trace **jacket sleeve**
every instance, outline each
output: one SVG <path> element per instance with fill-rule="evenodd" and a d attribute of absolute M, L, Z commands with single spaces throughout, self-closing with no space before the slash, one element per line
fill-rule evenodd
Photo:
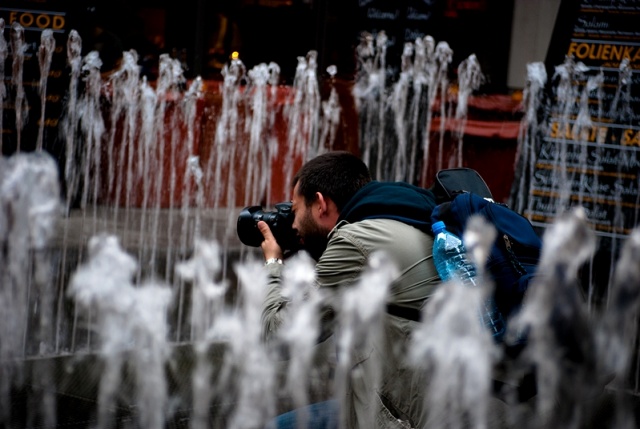
<path fill-rule="evenodd" d="M 333 231 L 326 250 L 322 255 L 315 268 L 316 274 L 315 286 L 318 288 L 322 298 L 320 336 L 318 341 L 322 341 L 333 333 L 333 328 L 335 309 L 345 288 L 356 282 L 364 268 L 368 256 L 362 246 L 349 234 L 338 229 Z M 275 335 L 283 320 L 283 313 L 286 309 L 288 301 L 282 294 L 281 278 L 283 266 L 278 264 L 267 265 L 268 273 L 268 289 L 262 316 L 264 338 L 268 340 Z"/>
<path fill-rule="evenodd" d="M 268 341 L 276 334 L 278 329 L 282 322 L 282 312 L 286 306 L 287 300 L 282 294 L 281 275 L 282 277 L 283 264 L 271 264 L 266 266 L 268 282 L 268 290 L 263 309 L 262 316 L 263 338 Z"/>
<path fill-rule="evenodd" d="M 336 312 L 342 299 L 345 290 L 357 282 L 367 262 L 368 254 L 365 248 L 350 234 L 343 229 L 335 230 L 325 251 L 316 266 L 316 284 L 321 294 L 322 299 L 319 342 L 323 341 L 333 334 L 334 330 Z"/>

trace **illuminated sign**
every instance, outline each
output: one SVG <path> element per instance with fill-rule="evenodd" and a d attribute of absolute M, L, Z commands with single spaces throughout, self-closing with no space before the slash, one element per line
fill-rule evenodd
<path fill-rule="evenodd" d="M 49 29 L 55 32 L 64 32 L 66 23 L 65 12 L 49 11 L 44 11 L 17 9 L 0 8 L 0 12 L 5 21 L 9 26 L 16 22 L 22 26 L 25 30 L 38 31 Z"/>

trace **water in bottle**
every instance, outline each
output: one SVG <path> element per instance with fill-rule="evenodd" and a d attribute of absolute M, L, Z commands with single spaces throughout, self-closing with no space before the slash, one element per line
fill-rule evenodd
<path fill-rule="evenodd" d="M 471 287 L 476 286 L 476 271 L 475 266 L 466 258 L 466 250 L 461 239 L 454 234 L 446 230 L 444 222 L 440 221 L 433 223 L 432 228 L 434 235 L 433 258 L 435 266 L 442 280 L 445 281 L 456 275 L 462 283 Z M 491 331 L 496 341 L 500 341 L 504 335 L 505 329 L 505 325 L 503 317 L 496 307 L 494 299 L 490 297 L 485 300 L 483 306 L 480 310 L 482 323 Z"/>

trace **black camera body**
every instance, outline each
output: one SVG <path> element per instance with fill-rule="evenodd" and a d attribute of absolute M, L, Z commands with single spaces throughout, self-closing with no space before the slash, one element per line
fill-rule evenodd
<path fill-rule="evenodd" d="M 240 240 L 244 245 L 255 247 L 259 247 L 265 238 L 257 227 L 258 220 L 266 222 L 279 245 L 283 251 L 292 250 L 296 250 L 300 247 L 298 238 L 292 227 L 294 216 L 291 202 L 283 202 L 274 205 L 276 211 L 263 211 L 261 206 L 250 206 L 243 209 L 240 213 L 237 222 L 237 233 Z"/>

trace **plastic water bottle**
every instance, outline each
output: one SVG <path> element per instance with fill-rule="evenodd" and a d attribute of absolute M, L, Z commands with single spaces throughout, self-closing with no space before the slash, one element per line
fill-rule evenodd
<path fill-rule="evenodd" d="M 453 277 L 457 276 L 463 284 L 472 287 L 476 287 L 476 271 L 475 266 L 466 258 L 466 250 L 461 239 L 454 234 L 446 230 L 444 222 L 439 221 L 432 224 L 432 230 L 435 236 L 433 250 L 433 259 L 439 275 L 444 282 Z M 480 310 L 481 321 L 492 333 L 496 341 L 500 341 L 505 333 L 505 324 L 503 316 L 496 307 L 494 299 L 491 297 L 486 299 L 483 306 Z"/>

